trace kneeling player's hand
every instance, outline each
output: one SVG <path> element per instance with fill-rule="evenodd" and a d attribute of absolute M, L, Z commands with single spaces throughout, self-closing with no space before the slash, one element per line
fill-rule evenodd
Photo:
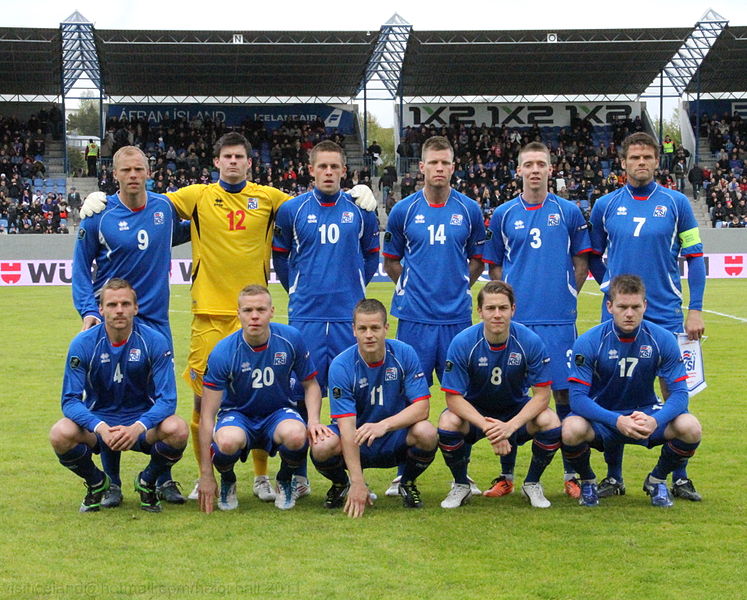
<path fill-rule="evenodd" d="M 658 425 L 655 419 L 651 416 L 639 411 L 634 411 L 630 416 L 634 421 L 640 433 L 646 437 L 650 437 L 656 429 Z"/>
<path fill-rule="evenodd" d="M 127 426 L 116 426 L 109 429 L 113 433 L 112 442 L 109 447 L 115 451 L 126 451 L 131 449 L 135 444 L 140 436 L 144 431 L 144 426 L 137 422 Z"/>
<path fill-rule="evenodd" d="M 618 430 L 624 435 L 633 439 L 644 439 L 648 436 L 642 431 L 640 426 L 632 415 L 621 415 L 617 418 L 616 425 Z"/>
<path fill-rule="evenodd" d="M 504 456 L 508 455 L 511 451 L 512 447 L 509 441 L 504 439 L 495 443 L 491 443 L 494 453 L 498 456 Z"/>
<path fill-rule="evenodd" d="M 485 417 L 486 424 L 483 428 L 483 432 L 491 444 L 494 444 L 507 439 L 514 433 L 514 429 L 510 423 L 501 421 L 490 417 Z"/>
<path fill-rule="evenodd" d="M 378 422 L 372 423 L 366 423 L 356 430 L 355 437 L 355 442 L 360 446 L 366 444 L 370 447 L 375 440 L 384 436 L 389 431 L 387 425 L 382 421 Z"/>
<path fill-rule="evenodd" d="M 350 484 L 344 509 L 345 513 L 351 518 L 355 518 L 363 516 L 367 505 L 374 505 L 370 497 L 368 488 L 364 482 Z"/>
<path fill-rule="evenodd" d="M 362 184 L 358 184 L 351 189 L 349 193 L 355 200 L 357 205 L 364 210 L 370 212 L 377 211 L 378 203 L 373 193 L 369 187 Z"/>
<path fill-rule="evenodd" d="M 105 192 L 92 192 L 86 197 L 80 210 L 80 214 L 81 218 L 86 218 L 103 211 L 107 204 L 107 198 Z"/>
<path fill-rule="evenodd" d="M 210 475 L 211 476 L 201 476 L 198 485 L 198 499 L 201 511 L 208 514 L 213 512 L 215 499 L 218 497 L 218 488 L 216 480 L 214 476 Z"/>
<path fill-rule="evenodd" d="M 335 434 L 328 427 L 322 424 L 316 423 L 318 424 L 309 425 L 307 429 L 309 439 L 312 445 L 321 442 L 325 439 L 333 436 Z"/>

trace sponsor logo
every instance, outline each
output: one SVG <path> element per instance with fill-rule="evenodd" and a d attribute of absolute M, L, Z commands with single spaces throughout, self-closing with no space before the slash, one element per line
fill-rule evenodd
<path fill-rule="evenodd" d="M 242 362 L 240 367 L 241 369 L 242 374 L 251 370 L 251 364 L 248 362 Z"/>
<path fill-rule="evenodd" d="M 555 226 L 559 225 L 560 221 L 560 214 L 556 213 L 555 213 L 548 215 L 548 220 L 547 222 L 548 226 Z"/>
<path fill-rule="evenodd" d="M 223 201 L 222 198 L 218 197 L 217 196 L 214 200 L 214 205 L 217 206 L 221 206 L 223 205 Z"/>
<path fill-rule="evenodd" d="M 627 216 L 627 207 L 623 206 L 621 206 L 617 208 L 617 210 L 616 214 L 619 216 Z"/>
<path fill-rule="evenodd" d="M 287 360 L 287 354 L 284 352 L 277 352 L 274 354 L 273 365 L 285 365 Z"/>
<path fill-rule="evenodd" d="M 518 220 L 514 222 L 514 229 L 516 230 L 520 230 L 525 228 L 524 222 L 522 220 Z"/>
<path fill-rule="evenodd" d="M 509 354 L 508 361 L 508 365 L 516 366 L 521 364 L 521 353 L 512 352 Z"/>
<path fill-rule="evenodd" d="M 342 223 L 353 223 L 353 220 L 354 216 L 352 212 L 347 211 L 342 213 L 341 222 Z"/>
<path fill-rule="evenodd" d="M 741 274 L 743 269 L 743 256 L 725 256 L 724 258 L 725 272 L 730 276 L 736 276 Z"/>
<path fill-rule="evenodd" d="M 100 356 L 100 361 L 102 364 L 105 363 L 109 363 L 110 361 L 110 355 L 107 353 L 102 353 Z"/>
<path fill-rule="evenodd" d="M 619 357 L 618 352 L 616 349 L 610 349 L 608 353 L 608 358 L 611 360 L 615 360 Z"/>
<path fill-rule="evenodd" d="M 385 381 L 393 381 L 397 380 L 397 369 L 393 367 L 390 367 L 386 369 L 385 374 Z"/>
<path fill-rule="evenodd" d="M 652 356 L 653 350 L 651 346 L 649 345 L 641 345 L 639 354 L 640 358 L 651 358 Z"/>
<path fill-rule="evenodd" d="M 488 365 L 488 361 L 487 357 L 483 356 L 482 356 L 478 358 L 478 366 L 480 367 L 484 367 Z"/>
<path fill-rule="evenodd" d="M 2 262 L 0 265 L 0 277 L 3 282 L 10 284 L 18 283 L 21 278 L 21 263 Z"/>
<path fill-rule="evenodd" d="M 252 210 L 254 210 L 258 208 L 258 199 L 256 198 L 248 198 L 247 203 L 247 209 Z"/>
<path fill-rule="evenodd" d="M 317 215 L 313 214 L 309 214 L 308 216 L 307 214 L 307 223 L 317 223 Z"/>
<path fill-rule="evenodd" d="M 463 215 L 459 214 L 452 214 L 451 217 L 450 221 L 450 225 L 452 225 L 461 226 L 463 222 Z"/>
<path fill-rule="evenodd" d="M 419 214 L 415 216 L 414 221 L 417 224 L 424 224 L 425 222 L 425 216 L 421 214 Z"/>
<path fill-rule="evenodd" d="M 358 384 L 359 388 L 363 388 L 367 386 L 368 384 L 367 378 L 365 376 L 358 381 Z"/>
<path fill-rule="evenodd" d="M 120 221 L 118 224 L 119 231 L 127 231 L 129 230 L 129 226 L 127 222 L 123 220 L 124 221 Z"/>
<path fill-rule="evenodd" d="M 129 356 L 128 361 L 131 362 L 139 362 L 141 357 L 141 350 L 138 348 L 132 348 L 129 352 Z"/>
<path fill-rule="evenodd" d="M 159 211 L 158 211 L 153 214 L 154 224 L 157 225 L 162 225 L 164 222 L 164 213 Z"/>
<path fill-rule="evenodd" d="M 653 217 L 666 217 L 667 211 L 667 207 L 662 205 L 657 205 L 654 210 L 653 213 Z"/>

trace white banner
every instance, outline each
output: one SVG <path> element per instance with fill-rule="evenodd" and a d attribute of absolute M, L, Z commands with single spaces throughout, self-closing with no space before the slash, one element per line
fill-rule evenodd
<path fill-rule="evenodd" d="M 689 340 L 687 334 L 682 333 L 677 335 L 680 350 L 684 364 L 687 376 L 687 384 L 689 397 L 692 397 L 707 387 L 704 370 L 701 340 Z"/>
<path fill-rule="evenodd" d="M 511 128 L 529 127 L 535 125 L 542 127 L 554 126 L 559 127 L 569 127 L 573 118 L 586 119 L 593 125 L 604 125 L 628 118 L 633 119 L 641 115 L 641 103 L 629 102 L 588 102 L 586 103 L 505 103 L 483 104 L 406 104 L 404 109 L 402 126 L 433 126 L 437 127 L 462 124 L 480 126 L 484 124 L 492 127 L 504 125 Z"/>

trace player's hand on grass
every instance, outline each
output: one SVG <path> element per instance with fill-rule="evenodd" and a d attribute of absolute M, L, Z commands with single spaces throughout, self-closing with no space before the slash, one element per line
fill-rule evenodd
<path fill-rule="evenodd" d="M 690 340 L 700 340 L 703 334 L 705 326 L 702 314 L 702 311 L 696 310 L 689 310 L 685 322 L 685 330 Z"/>
<path fill-rule="evenodd" d="M 358 184 L 349 191 L 349 194 L 354 198 L 357 205 L 364 210 L 371 212 L 376 211 L 378 204 L 371 189 L 367 186 L 362 184 Z"/>
<path fill-rule="evenodd" d="M 201 476 L 198 483 L 198 500 L 201 511 L 208 514 L 212 513 L 214 510 L 214 503 L 218 496 L 218 489 L 217 482 L 213 474 Z"/>
<path fill-rule="evenodd" d="M 92 192 L 86 197 L 80 210 L 80 215 L 81 219 L 90 217 L 104 210 L 107 204 L 106 194 L 103 192 L 97 191 L 99 192 Z"/>
<path fill-rule="evenodd" d="M 142 425 L 137 422 L 128 426 L 116 426 L 108 429 L 113 435 L 111 444 L 109 444 L 110 448 L 115 451 L 126 451 L 131 449 L 137 441 L 139 436 L 143 433 L 144 430 Z"/>
<path fill-rule="evenodd" d="M 364 514 L 366 506 L 374 504 L 370 498 L 368 488 L 364 482 L 358 482 L 356 483 L 351 483 L 347 496 L 344 510 L 347 515 L 352 518 L 360 517 Z"/>
<path fill-rule="evenodd" d="M 84 331 L 98 325 L 101 321 L 100 319 L 92 315 L 90 315 L 83 318 L 82 326 L 81 331 Z"/>
<path fill-rule="evenodd" d="M 356 430 L 355 441 L 359 446 L 366 444 L 370 447 L 376 439 L 384 436 L 389 431 L 388 427 L 384 421 L 373 423 L 366 423 Z"/>
<path fill-rule="evenodd" d="M 309 439 L 312 445 L 321 442 L 325 439 L 334 436 L 333 432 L 326 426 L 322 424 L 318 423 L 316 424 L 309 424 L 307 430 Z"/>

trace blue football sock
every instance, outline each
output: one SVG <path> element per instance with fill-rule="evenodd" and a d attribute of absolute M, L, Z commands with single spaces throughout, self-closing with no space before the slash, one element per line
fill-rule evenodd
<path fill-rule="evenodd" d="M 340 485 L 345 485 L 348 481 L 348 477 L 345 471 L 345 465 L 342 456 L 338 455 L 330 458 L 324 461 L 315 460 L 312 452 L 312 462 L 319 473 L 330 480 L 334 483 Z"/>
<path fill-rule="evenodd" d="M 561 428 L 557 427 L 546 431 L 538 431 L 534 436 L 532 447 L 532 458 L 525 481 L 527 483 L 534 483 L 538 482 L 547 466 L 549 465 L 560 446 Z"/>
<path fill-rule="evenodd" d="M 221 453 L 215 441 L 211 443 L 212 462 L 217 471 L 221 473 L 221 480 L 230 483 L 236 482 L 236 477 L 233 468 L 235 464 L 241 456 L 243 450 L 239 450 L 235 453 L 230 455 Z"/>
<path fill-rule="evenodd" d="M 621 444 L 617 445 L 612 445 L 604 447 L 604 458 L 607 465 L 607 477 L 612 478 L 619 482 L 623 481 L 622 469 L 624 449 L 624 445 Z"/>
<path fill-rule="evenodd" d="M 684 480 L 688 479 L 687 470 L 688 459 L 683 462 L 682 464 L 675 468 L 672 474 L 672 478 L 673 482 L 681 479 Z"/>
<path fill-rule="evenodd" d="M 501 475 L 508 479 L 513 480 L 518 448 L 516 444 L 512 442 L 511 445 L 511 449 L 509 453 L 500 457 L 501 471 Z"/>
<path fill-rule="evenodd" d="M 99 484 L 104 480 L 105 475 L 103 471 L 97 468 L 92 459 L 92 450 L 85 444 L 81 443 L 70 450 L 62 454 L 56 454 L 60 463 L 80 477 L 84 479 L 89 487 L 94 487 Z"/>
<path fill-rule="evenodd" d="M 153 485 L 161 474 L 175 464 L 183 456 L 183 449 L 177 449 L 162 441 L 158 441 L 152 445 L 150 456 L 150 461 L 139 477 L 146 484 Z"/>
<path fill-rule="evenodd" d="M 121 456 L 121 452 L 112 450 L 102 442 L 100 445 L 101 450 L 100 455 L 103 471 L 109 476 L 112 483 L 121 487 L 120 466 Z"/>
<path fill-rule="evenodd" d="M 299 466 L 305 462 L 309 443 L 305 443 L 301 449 L 293 450 L 281 444 L 278 451 L 281 459 L 281 466 L 275 478 L 279 481 L 290 481 L 293 475 L 295 475 Z"/>
<path fill-rule="evenodd" d="M 434 459 L 436 453 L 436 449 L 430 450 L 424 450 L 414 446 L 408 448 L 405 465 L 402 476 L 401 482 L 412 482 L 427 469 Z"/>
<path fill-rule="evenodd" d="M 454 478 L 455 483 L 460 484 L 468 484 L 467 469 L 467 445 L 465 444 L 464 435 L 457 431 L 450 431 L 439 429 L 438 428 L 439 444 L 445 463 L 450 470 Z"/>
<path fill-rule="evenodd" d="M 657 464 L 651 472 L 652 476 L 659 479 L 665 480 L 669 474 L 688 460 L 694 453 L 700 442 L 693 443 L 689 443 L 676 439 L 667 441 L 663 444 L 659 460 Z"/>
<path fill-rule="evenodd" d="M 564 444 L 562 447 L 562 453 L 573 469 L 579 476 L 582 481 L 589 481 L 595 479 L 596 476 L 590 465 L 590 446 L 586 441 L 576 445 L 568 445 Z"/>

